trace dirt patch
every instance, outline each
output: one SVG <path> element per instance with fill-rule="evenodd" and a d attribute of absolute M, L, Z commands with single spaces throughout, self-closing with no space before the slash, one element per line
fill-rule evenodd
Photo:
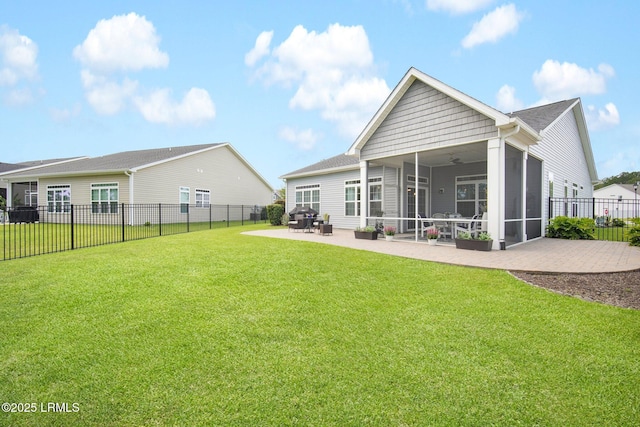
<path fill-rule="evenodd" d="M 628 272 L 589 274 L 559 274 L 510 272 L 516 277 L 533 285 L 541 287 L 566 295 L 574 296 L 590 301 L 594 301 L 615 306 L 640 310 L 640 269 Z"/>

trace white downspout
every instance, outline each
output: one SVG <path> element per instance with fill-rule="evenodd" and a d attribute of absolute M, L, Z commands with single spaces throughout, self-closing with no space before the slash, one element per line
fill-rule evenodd
<path fill-rule="evenodd" d="M 134 200 L 134 172 L 132 171 L 124 171 L 125 175 L 128 176 L 129 180 L 129 225 L 133 225 L 134 207 L 133 208 Z"/>

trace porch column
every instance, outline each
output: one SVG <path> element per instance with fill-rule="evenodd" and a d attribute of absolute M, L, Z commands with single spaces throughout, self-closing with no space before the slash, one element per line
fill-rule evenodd
<path fill-rule="evenodd" d="M 367 225 L 368 207 L 368 161 L 360 161 L 360 181 L 361 185 L 360 200 L 360 227 L 364 227 Z"/>
<path fill-rule="evenodd" d="M 527 168 L 528 152 L 523 150 L 522 157 L 522 188 L 521 192 L 522 196 L 522 206 L 521 210 L 522 214 L 522 242 L 526 242 L 528 240 L 526 223 L 527 221 L 527 186 L 528 188 L 527 175 L 528 175 Z"/>
<path fill-rule="evenodd" d="M 487 230 L 493 239 L 493 250 L 500 249 L 500 242 L 504 242 L 504 237 L 505 203 L 504 199 L 505 189 L 505 181 L 504 142 L 501 138 L 488 139 L 487 146 L 487 224 Z"/>

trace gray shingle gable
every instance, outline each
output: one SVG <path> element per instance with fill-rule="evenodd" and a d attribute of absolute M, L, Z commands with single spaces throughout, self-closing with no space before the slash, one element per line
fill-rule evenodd
<path fill-rule="evenodd" d="M 318 162 L 303 168 L 294 171 L 279 177 L 282 179 L 295 176 L 310 174 L 326 170 L 328 171 L 352 166 L 357 167 L 359 164 L 359 160 L 357 156 L 352 156 L 344 154 L 342 154 L 326 159 L 324 159 Z"/>
<path fill-rule="evenodd" d="M 220 143 L 196 145 L 171 147 L 121 152 L 102 156 L 82 159 L 65 163 L 48 166 L 44 166 L 31 171 L 17 172 L 11 176 L 30 175 L 44 175 L 69 174 L 124 171 L 154 163 L 168 160 L 194 152 L 224 144 Z"/>
<path fill-rule="evenodd" d="M 508 113 L 507 115 L 511 117 L 518 117 L 537 132 L 539 132 L 545 129 L 559 117 L 580 98 L 574 98 L 572 99 L 566 100 L 540 106 Z"/>

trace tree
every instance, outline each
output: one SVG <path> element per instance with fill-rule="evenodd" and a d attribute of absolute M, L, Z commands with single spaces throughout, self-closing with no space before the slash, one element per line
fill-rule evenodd
<path fill-rule="evenodd" d="M 594 189 L 598 189 L 614 184 L 633 184 L 640 181 L 640 170 L 635 172 L 623 172 L 618 175 L 602 179 L 600 183 L 595 185 Z"/>

